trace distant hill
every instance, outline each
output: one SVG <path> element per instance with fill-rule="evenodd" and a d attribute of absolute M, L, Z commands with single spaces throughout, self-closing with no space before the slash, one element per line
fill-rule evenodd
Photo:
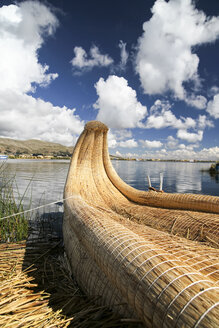
<path fill-rule="evenodd" d="M 28 140 L 18 140 L 7 138 L 0 138 L 0 153 L 2 154 L 13 155 L 34 155 L 32 154 L 47 156 L 71 156 L 73 151 L 73 147 L 70 147 L 64 146 L 58 143 L 48 142 L 34 139 Z"/>

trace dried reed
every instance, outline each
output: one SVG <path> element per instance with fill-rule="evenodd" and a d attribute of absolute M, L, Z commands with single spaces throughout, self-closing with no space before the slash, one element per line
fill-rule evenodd
<path fill-rule="evenodd" d="M 42 291 L 35 293 L 34 288 L 38 285 L 34 283 L 34 279 L 31 275 L 31 271 L 22 271 L 22 267 L 25 255 L 26 247 L 26 243 L 22 243 L 18 244 L 0 244 L 0 260 L 1 264 L 0 275 L 0 327 L 20 327 L 24 328 L 35 327 L 68 327 L 72 318 L 66 318 L 58 311 L 54 311 L 49 305 L 49 300 L 48 302 L 49 295 Z"/>
<path fill-rule="evenodd" d="M 219 278 L 219 253 L 217 249 L 219 233 L 219 198 L 211 196 L 191 195 L 182 195 L 139 191 L 125 184 L 117 175 L 110 162 L 107 145 L 107 128 L 103 123 L 93 121 L 87 124 L 75 147 L 70 166 L 65 188 L 65 197 L 73 196 L 65 202 L 65 209 L 63 230 L 65 247 L 74 275 L 82 289 L 91 297 L 95 297 L 98 304 L 105 305 L 127 318 L 139 319 L 148 327 L 219 327 L 219 288 L 218 284 Z M 200 241 L 195 242 L 179 236 Z"/>
<path fill-rule="evenodd" d="M 128 327 L 133 328 L 142 327 L 136 322 L 122 322 L 118 317 L 103 306 L 97 306 L 94 301 L 85 297 L 77 285 L 73 280 L 71 274 L 67 268 L 66 258 L 63 253 L 62 240 L 58 240 L 53 236 L 52 240 L 49 230 L 44 221 L 44 230 L 40 231 L 40 235 L 27 242 L 0 244 L 0 327 L 9 328 L 27 327 L 58 328 L 72 327 L 81 328 L 95 327 L 99 328 L 104 327 Z"/>

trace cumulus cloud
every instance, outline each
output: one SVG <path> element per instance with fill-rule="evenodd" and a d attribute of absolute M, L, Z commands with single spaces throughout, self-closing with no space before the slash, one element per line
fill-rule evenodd
<path fill-rule="evenodd" d="M 218 119 L 219 117 L 219 93 L 215 95 L 212 101 L 209 101 L 207 107 L 207 111 L 210 115 L 216 119 Z"/>
<path fill-rule="evenodd" d="M 141 144 L 144 148 L 148 148 L 150 149 L 154 148 L 158 148 L 162 147 L 163 143 L 159 142 L 161 141 L 153 140 L 154 141 L 146 140 L 141 140 L 141 142 L 140 140 Z"/>
<path fill-rule="evenodd" d="M 177 132 L 177 137 L 179 138 L 187 141 L 193 143 L 200 141 L 203 139 L 203 132 L 204 131 L 200 130 L 195 133 L 196 132 L 188 132 L 187 130 L 183 129 L 179 129 Z"/>
<path fill-rule="evenodd" d="M 152 128 L 159 129 L 167 127 L 177 127 L 180 123 L 181 125 L 181 120 L 176 118 L 176 116 L 169 110 L 165 111 L 163 110 L 160 114 L 156 113 L 157 114 L 151 114 L 147 119 L 146 124 L 146 128 Z"/>
<path fill-rule="evenodd" d="M 167 148 L 168 148 L 172 149 L 177 147 L 178 145 L 178 140 L 176 139 L 172 136 L 168 136 L 167 141 L 167 145 L 166 143 Z"/>
<path fill-rule="evenodd" d="M 170 109 L 171 109 L 172 105 L 167 101 L 162 101 L 158 99 L 150 109 L 150 114 L 147 118 L 145 125 L 146 128 L 152 128 L 159 129 L 163 128 L 170 127 L 178 129 L 184 129 L 195 128 L 196 124 L 196 122 L 193 118 L 189 117 L 185 118 L 183 117 L 177 118 Z"/>
<path fill-rule="evenodd" d="M 117 147 L 117 139 L 118 141 L 116 134 L 111 131 L 113 130 L 109 129 L 108 134 L 108 139 L 107 137 L 108 141 L 108 147 L 113 149 Z"/>
<path fill-rule="evenodd" d="M 118 151 L 116 151 L 115 155 L 121 157 L 122 157 L 122 154 Z"/>
<path fill-rule="evenodd" d="M 198 128 L 203 129 L 205 129 L 207 127 L 214 127 L 214 125 L 212 121 L 205 116 L 207 115 L 199 115 L 197 122 L 197 124 Z"/>
<path fill-rule="evenodd" d="M 207 104 L 207 99 L 203 96 L 199 95 L 197 96 L 193 94 L 189 96 L 184 97 L 186 98 L 184 99 L 187 104 L 193 106 L 191 107 L 196 107 L 198 109 L 205 109 Z"/>
<path fill-rule="evenodd" d="M 195 150 L 188 147 L 184 148 L 186 149 L 178 149 L 168 153 L 168 156 L 165 158 L 189 159 L 192 160 L 196 159 L 199 160 L 212 160 L 214 161 L 219 159 L 219 147 L 204 148 L 198 151 Z"/>
<path fill-rule="evenodd" d="M 168 127 L 170 128 L 177 129 L 177 138 L 193 143 L 201 141 L 203 138 L 203 132 L 206 127 L 214 127 L 213 121 L 209 120 L 206 115 L 200 115 L 195 119 L 190 117 L 186 117 L 180 116 L 180 118 L 176 117 L 171 110 L 171 104 L 167 101 L 162 101 L 158 99 L 150 109 L 150 113 L 145 123 L 145 128 L 150 129 L 148 128 L 152 128 L 159 129 Z M 177 143 L 171 135 L 168 143 L 170 148 L 174 148 L 172 147 Z"/>
<path fill-rule="evenodd" d="M 138 147 L 138 142 L 133 139 L 135 138 L 129 138 L 132 137 L 132 132 L 124 129 L 118 130 L 113 129 L 109 129 L 108 136 L 108 146 L 113 149 L 117 147 L 126 148 L 133 148 Z M 128 138 L 130 139 L 127 139 Z"/>
<path fill-rule="evenodd" d="M 180 150 L 178 149 L 184 150 L 188 150 L 190 151 L 194 149 L 194 148 L 198 148 L 199 146 L 200 145 L 196 143 L 192 144 L 184 145 L 186 144 L 179 144 L 179 140 L 175 138 L 172 136 L 168 136 L 167 141 L 165 145 L 165 146 L 168 150 L 169 151 L 171 149 Z"/>
<path fill-rule="evenodd" d="M 219 160 L 219 147 L 204 148 L 199 150 L 194 150 L 199 146 L 195 145 L 188 145 L 180 144 L 178 148 L 173 150 L 172 150 L 161 148 L 163 149 L 155 150 L 148 150 L 144 153 L 139 155 L 140 154 L 133 153 L 123 154 L 122 157 L 136 158 L 140 157 L 141 158 L 149 159 L 153 158 L 158 159 L 164 159 L 162 160 L 169 159 L 190 160 L 210 160 L 214 161 Z"/>
<path fill-rule="evenodd" d="M 142 127 L 143 125 L 141 121 L 143 120 L 147 113 L 147 108 L 140 103 L 137 99 L 136 91 L 131 88 L 128 84 L 127 80 L 122 77 L 112 75 L 107 78 L 106 82 L 102 77 L 95 85 L 96 90 L 98 97 L 98 99 L 94 105 L 94 108 L 99 109 L 97 116 L 97 120 L 99 120 L 107 124 L 109 127 L 117 129 L 122 128 L 127 128 Z"/>
<path fill-rule="evenodd" d="M 75 113 L 75 109 L 55 106 L 51 102 L 46 102 L 40 99 L 36 99 L 28 93 L 33 92 L 36 86 L 44 86 L 49 84 L 58 75 L 49 73 L 48 74 L 49 66 L 40 64 L 38 58 L 38 51 L 42 46 L 46 37 L 53 34 L 58 24 L 58 20 L 48 7 L 37 1 L 25 1 L 15 5 L 4 6 L 0 8 L 0 78 L 0 136 L 22 139 L 26 139 L 35 138 L 50 141 L 59 142 L 68 145 L 72 145 L 75 141 L 76 136 L 83 130 L 83 123 Z"/>
<path fill-rule="evenodd" d="M 71 63 L 73 67 L 83 72 L 84 71 L 91 70 L 94 66 L 101 67 L 106 67 L 112 64 L 113 60 L 109 55 L 105 54 L 106 55 L 101 54 L 99 49 L 97 46 L 93 45 L 90 49 L 90 58 L 87 57 L 89 57 L 85 50 L 81 47 L 74 47 L 74 49 L 75 57 L 71 60 L 70 64 Z"/>
<path fill-rule="evenodd" d="M 129 138 L 129 139 L 132 138 L 132 131 L 130 130 L 124 129 L 120 129 L 118 130 L 114 130 L 114 132 L 118 141 L 121 141 L 126 139 Z"/>
<path fill-rule="evenodd" d="M 138 147 L 138 143 L 133 139 L 129 139 L 125 141 L 121 141 L 118 143 L 118 147 L 119 146 L 123 148 L 133 148 Z"/>
<path fill-rule="evenodd" d="M 13 90 L 19 93 L 33 91 L 35 82 L 36 83 L 43 86 L 48 84 L 59 75 L 57 74 L 47 73 L 49 68 L 47 65 L 41 65 L 38 61 L 38 51 L 42 44 L 45 36 L 53 34 L 58 25 L 58 21 L 51 11 L 42 4 L 37 1 L 26 1 L 16 5 L 4 6 L 0 8 L 0 77 L 0 91 L 9 90 Z"/>
<path fill-rule="evenodd" d="M 197 144 L 191 144 L 187 145 L 183 144 L 179 144 L 178 147 L 178 148 L 182 150 L 182 149 L 185 150 L 192 151 L 195 149 L 193 148 L 197 148 L 200 146 Z"/>
<path fill-rule="evenodd" d="M 121 60 L 119 65 L 120 69 L 124 70 L 127 63 L 127 62 L 129 55 L 126 49 L 126 43 L 125 43 L 121 40 L 120 39 L 119 46 L 119 47 L 121 51 Z"/>
<path fill-rule="evenodd" d="M 176 117 L 172 112 L 170 109 L 172 107 L 170 103 L 167 101 L 162 101 L 158 99 L 150 109 L 150 114 L 147 118 L 147 120 L 145 126 L 147 128 L 152 128 L 159 129 L 167 127 L 174 127 L 178 126 L 181 122 L 181 120 L 176 118 Z"/>
<path fill-rule="evenodd" d="M 186 100 L 190 105 L 195 106 L 201 109 L 206 105 L 206 100 L 201 96 L 197 96 L 193 95 L 189 97 L 185 88 L 185 82 L 193 82 L 196 89 L 200 84 L 198 73 L 199 58 L 194 52 L 195 47 L 207 43 L 215 41 L 219 36 L 219 17 L 207 17 L 203 12 L 196 9 L 193 0 L 170 0 L 167 2 L 164 0 L 157 0 L 152 9 L 152 18 L 143 24 L 143 34 L 138 41 L 138 47 L 136 61 L 136 70 L 139 75 L 142 86 L 146 94 L 162 94 L 170 90 L 177 98 Z"/>
<path fill-rule="evenodd" d="M 213 86 L 212 86 L 208 92 L 209 97 L 210 96 L 213 96 L 219 93 L 219 87 L 215 85 Z"/>
<path fill-rule="evenodd" d="M 75 116 L 75 109 L 70 109 L 66 107 L 53 106 L 50 102 L 46 102 L 40 99 L 36 99 L 29 95 L 11 92 L 0 92 L 0 112 L 1 116 L 0 125 L 0 137 L 9 137 L 19 139 L 30 139 L 32 138 L 61 143 L 67 145 L 71 145 L 75 144 L 76 136 L 82 132 L 84 124 L 76 114 Z"/>
<path fill-rule="evenodd" d="M 215 146 L 217 147 L 203 148 L 198 154 L 200 157 L 200 159 L 207 160 L 219 160 L 219 147 Z"/>

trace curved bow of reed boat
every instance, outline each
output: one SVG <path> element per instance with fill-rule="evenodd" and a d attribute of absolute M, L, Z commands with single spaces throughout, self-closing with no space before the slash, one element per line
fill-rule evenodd
<path fill-rule="evenodd" d="M 71 162 L 65 187 L 65 207 L 63 229 L 65 247 L 74 275 L 82 289 L 89 295 L 96 298 L 100 304 L 104 304 L 124 316 L 139 318 L 148 327 L 217 327 L 219 323 L 218 307 L 219 295 L 219 267 L 218 263 L 219 253 L 217 249 L 219 232 L 219 197 L 196 195 L 189 194 L 185 195 L 140 191 L 129 186 L 120 179 L 111 164 L 108 152 L 107 141 L 107 133 L 108 129 L 102 122 L 92 121 L 87 124 L 75 147 Z M 187 239 L 203 241 L 208 243 L 212 248 Z"/>

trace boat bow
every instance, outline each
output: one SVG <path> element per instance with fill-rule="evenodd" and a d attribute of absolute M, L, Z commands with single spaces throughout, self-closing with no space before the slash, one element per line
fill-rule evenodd
<path fill-rule="evenodd" d="M 99 303 L 107 306 L 124 317 L 138 318 L 148 327 L 208 327 L 218 327 L 219 323 L 218 307 L 219 295 L 218 285 L 219 277 L 218 252 L 219 220 L 219 198 L 211 196 L 170 194 L 151 191 L 139 191 L 127 185 L 119 178 L 110 161 L 107 144 L 107 134 L 108 128 L 101 122 L 93 121 L 87 123 L 75 147 L 68 174 L 65 187 L 65 207 L 63 229 L 65 248 L 75 277 L 81 287 L 90 297 L 94 297 Z M 199 240 L 200 243 L 189 240 Z"/>

